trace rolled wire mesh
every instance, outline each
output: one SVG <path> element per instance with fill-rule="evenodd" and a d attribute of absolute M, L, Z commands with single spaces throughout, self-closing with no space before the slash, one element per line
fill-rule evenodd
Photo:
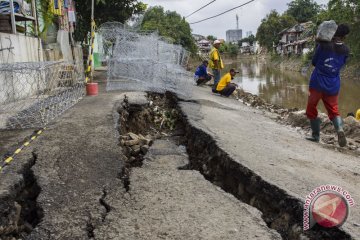
<path fill-rule="evenodd" d="M 161 37 L 155 32 L 141 32 L 126 28 L 124 25 L 117 23 L 108 23 L 101 26 L 99 31 L 101 52 L 102 60 L 107 60 L 108 68 L 107 90 L 125 90 L 163 92 L 170 91 L 186 96 L 190 96 L 193 82 L 191 73 L 187 72 L 183 66 L 186 66 L 190 55 L 183 47 L 171 43 L 167 40 Z"/>
<path fill-rule="evenodd" d="M 0 64 L 0 83 L 1 87 L 0 94 L 0 129 L 36 128 L 43 127 L 77 102 L 84 94 L 83 66 L 79 63 L 70 63 L 58 61 L 56 62 L 24 62 L 5 64 Z"/>

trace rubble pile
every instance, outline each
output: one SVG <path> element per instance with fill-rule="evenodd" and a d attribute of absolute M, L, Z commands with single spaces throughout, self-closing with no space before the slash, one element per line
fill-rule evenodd
<path fill-rule="evenodd" d="M 285 122 L 290 125 L 294 127 L 300 127 L 304 129 L 310 129 L 309 121 L 306 115 L 306 111 L 304 110 L 298 110 L 300 111 L 289 112 L 286 115 L 284 119 Z M 321 113 L 319 112 L 318 116 L 321 120 L 322 124 L 322 127 L 331 123 L 326 114 L 325 113 Z"/>
<path fill-rule="evenodd" d="M 166 94 L 148 94 L 147 99 L 141 102 L 132 102 L 131 104 L 126 96 L 117 110 L 119 114 L 118 130 L 120 134 L 119 139 L 119 144 L 124 154 L 124 164 L 120 176 L 123 181 L 125 189 L 129 190 L 129 183 L 131 168 L 142 166 L 144 158 L 153 142 L 156 139 L 171 136 L 174 141 L 177 137 L 179 142 L 182 141 L 182 137 L 185 133 L 182 130 L 181 116 L 171 98 L 166 97 Z"/>
<path fill-rule="evenodd" d="M 142 161 L 142 157 L 147 153 L 149 148 L 153 142 L 153 139 L 158 137 L 156 136 L 154 137 L 150 135 L 143 136 L 142 134 L 135 134 L 131 132 L 128 133 L 124 135 L 120 135 L 119 142 L 120 145 L 123 149 L 124 153 L 127 157 L 126 156 L 125 162 L 132 164 L 136 164 L 136 162 L 140 163 Z"/>
<path fill-rule="evenodd" d="M 141 166 L 144 156 L 147 152 L 153 141 L 160 138 L 174 135 L 174 133 L 178 132 L 180 115 L 178 110 L 176 108 L 172 108 L 172 104 L 168 102 L 168 100 L 165 95 L 157 94 L 149 94 L 147 97 L 148 100 L 146 104 L 136 105 L 138 104 L 129 104 L 126 96 L 121 104 L 121 109 L 119 112 L 119 121 L 120 131 L 119 144 L 122 148 L 126 157 L 125 161 L 126 165 L 133 166 Z"/>
<path fill-rule="evenodd" d="M 280 114 L 278 115 L 283 115 L 289 112 L 299 110 L 297 109 L 285 109 L 275 104 L 272 104 L 267 102 L 259 96 L 246 92 L 245 91 L 241 89 L 237 89 L 234 95 L 238 100 L 248 106 L 254 107 L 258 109 L 266 110 L 270 112 Z"/>

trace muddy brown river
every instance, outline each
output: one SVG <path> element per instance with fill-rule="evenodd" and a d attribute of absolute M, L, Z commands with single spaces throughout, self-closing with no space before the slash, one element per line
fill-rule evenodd
<path fill-rule="evenodd" d="M 246 91 L 259 96 L 269 102 L 288 108 L 294 108 L 305 109 L 307 102 L 309 77 L 310 73 L 304 74 L 293 71 L 285 71 L 273 68 L 263 60 L 239 60 L 230 64 L 228 64 L 222 73 L 222 75 L 232 67 L 241 72 L 235 76 L 234 82 L 235 82 Z M 342 78 L 339 102 L 339 107 L 341 115 L 344 117 L 350 112 L 356 112 L 356 110 L 360 108 L 360 80 Z M 325 112 L 325 109 L 322 103 L 319 103 L 320 111 Z"/>

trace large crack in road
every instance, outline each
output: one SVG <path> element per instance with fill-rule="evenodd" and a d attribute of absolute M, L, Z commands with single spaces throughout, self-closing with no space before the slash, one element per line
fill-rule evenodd
<path fill-rule="evenodd" d="M 2 217 L 8 220 L 8 228 L 0 228 L 0 240 L 6 240 L 14 238 L 28 239 L 140 239 L 237 239 L 246 237 L 252 239 L 352 239 L 349 235 L 339 228 L 325 229 L 317 226 L 304 233 L 302 229 L 302 201 L 291 196 L 285 191 L 269 183 L 250 169 L 242 165 L 218 146 L 217 140 L 204 131 L 191 124 L 183 110 L 184 102 L 171 93 L 161 94 L 147 94 L 147 99 L 140 93 L 122 95 L 121 102 L 112 107 L 116 111 L 109 115 L 106 108 L 95 119 L 93 136 L 83 132 L 72 121 L 83 122 L 79 115 L 73 119 L 65 116 L 65 121 L 57 130 L 57 134 L 45 137 L 41 148 L 31 152 L 32 156 L 21 172 L 25 183 L 15 189 L 16 197 L 7 199 L 2 205 L 8 208 L 8 212 L 2 211 Z M 78 152 L 77 144 L 83 146 L 87 144 L 89 148 Z M 114 135 L 118 137 L 118 144 L 108 140 Z M 113 122 L 115 118 L 117 133 L 113 133 Z M 69 141 L 68 145 L 61 146 L 63 139 Z M 196 101 L 186 101 L 187 104 L 198 105 Z"/>
<path fill-rule="evenodd" d="M 337 228 L 327 229 L 317 226 L 304 234 L 302 226 L 303 202 L 291 196 L 281 189 L 267 182 L 249 169 L 243 166 L 233 159 L 217 145 L 215 140 L 211 136 L 191 125 L 186 118 L 178 104 L 179 100 L 173 94 L 168 94 L 164 97 L 166 104 L 166 108 L 175 109 L 179 112 L 177 123 L 179 127 L 177 131 L 184 132 L 183 138 L 181 142 L 186 144 L 187 152 L 190 160 L 188 165 L 179 167 L 179 169 L 188 170 L 198 170 L 208 180 L 234 196 L 242 202 L 246 203 L 256 208 L 262 212 L 262 217 L 269 227 L 279 232 L 284 239 L 303 239 L 307 237 L 314 239 L 352 239 L 349 235 L 343 231 Z M 136 105 L 137 113 L 125 114 L 128 118 L 120 123 L 120 125 L 132 126 L 135 121 L 138 124 L 142 122 L 148 122 L 147 119 L 141 119 L 142 113 L 151 111 L 152 107 L 146 106 L 140 108 Z M 146 128 L 141 128 L 137 127 L 137 132 L 146 134 Z M 154 95 L 150 95 L 149 102 L 153 102 Z M 131 108 L 131 105 L 125 108 Z M 137 116 L 132 118 L 135 114 Z"/>

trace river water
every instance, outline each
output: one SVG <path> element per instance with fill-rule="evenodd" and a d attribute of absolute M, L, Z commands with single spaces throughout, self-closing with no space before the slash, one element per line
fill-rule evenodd
<path fill-rule="evenodd" d="M 234 68 L 240 72 L 233 81 L 236 83 L 246 91 L 259 96 L 269 102 L 288 108 L 294 108 L 305 109 L 307 104 L 308 90 L 309 74 L 304 74 L 294 71 L 286 71 L 274 68 L 264 60 L 247 60 L 240 60 L 226 65 L 226 68 L 222 71 L 222 75 L 226 73 L 230 68 Z M 339 109 L 342 116 L 345 117 L 350 112 L 356 112 L 356 110 L 360 108 L 360 81 L 353 79 L 347 79 L 341 78 L 341 87 L 339 99 Z M 319 105 L 320 111 L 325 112 L 322 102 Z"/>

